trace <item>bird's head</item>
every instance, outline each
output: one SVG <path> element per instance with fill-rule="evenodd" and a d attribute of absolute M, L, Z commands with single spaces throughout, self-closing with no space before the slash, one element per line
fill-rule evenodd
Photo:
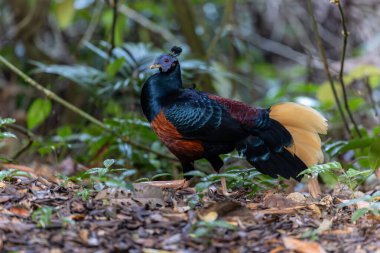
<path fill-rule="evenodd" d="M 170 70 L 173 70 L 179 63 L 177 57 L 178 56 L 181 54 L 182 50 L 182 48 L 181 47 L 173 46 L 170 53 L 166 54 L 163 54 L 157 57 L 153 64 L 150 67 L 150 69 L 159 68 L 160 71 L 163 72 L 170 72 Z"/>

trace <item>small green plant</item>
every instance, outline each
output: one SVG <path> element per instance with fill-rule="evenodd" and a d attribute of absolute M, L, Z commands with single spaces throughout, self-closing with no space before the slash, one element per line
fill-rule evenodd
<path fill-rule="evenodd" d="M 13 133 L 6 131 L 6 127 L 11 124 L 13 124 L 15 123 L 15 119 L 9 118 L 1 118 L 0 116 L 0 140 L 4 139 L 5 138 L 17 138 Z"/>
<path fill-rule="evenodd" d="M 342 167 L 340 163 L 338 162 L 331 162 L 329 163 L 321 164 L 312 166 L 301 172 L 299 175 L 306 175 L 312 177 L 316 177 L 320 174 L 333 172 L 333 171 L 342 169 Z"/>
<path fill-rule="evenodd" d="M 374 215 L 379 216 L 380 214 L 380 191 L 378 191 L 370 195 L 366 195 L 362 197 L 353 199 L 348 201 L 347 202 L 340 205 L 339 207 L 342 208 L 347 206 L 356 205 L 360 203 L 362 207 L 358 208 L 352 215 L 351 218 L 352 222 L 355 222 L 365 215 L 370 212 Z"/>
<path fill-rule="evenodd" d="M 84 201 L 87 201 L 88 200 L 90 196 L 93 191 L 93 190 L 87 188 L 83 188 L 75 192 L 75 195 L 79 197 L 82 197 L 80 198 Z"/>
<path fill-rule="evenodd" d="M 45 207 L 41 207 L 34 211 L 32 215 L 32 220 L 37 223 L 37 226 L 43 228 L 51 224 L 52 217 L 54 209 L 53 207 L 47 206 L 43 206 Z"/>
<path fill-rule="evenodd" d="M 8 170 L 4 170 L 0 171 L 0 181 L 11 181 L 12 179 L 13 178 L 19 176 L 31 178 L 31 175 L 29 173 L 22 171 L 14 169 L 6 169 Z"/>
<path fill-rule="evenodd" d="M 71 225 L 75 225 L 76 224 L 75 220 L 74 220 L 70 217 L 63 217 L 60 219 L 63 224 L 64 227 L 67 227 Z"/>
<path fill-rule="evenodd" d="M 140 178 L 135 181 L 136 183 L 141 182 L 145 182 L 157 180 L 158 178 L 167 177 L 171 177 L 173 176 L 169 173 L 159 173 L 157 174 L 156 174 L 149 178 L 147 177 Z"/>
<path fill-rule="evenodd" d="M 277 180 L 270 177 L 259 172 L 254 168 L 243 169 L 243 168 L 232 167 L 223 173 L 219 173 L 207 175 L 201 171 L 192 171 L 185 174 L 190 175 L 195 177 L 201 177 L 201 181 L 195 186 L 196 191 L 200 193 L 206 189 L 213 184 L 219 182 L 222 177 L 226 178 L 227 182 L 229 188 L 244 189 L 249 189 L 251 192 L 253 194 L 260 190 L 275 186 L 277 181 Z"/>
<path fill-rule="evenodd" d="M 215 234 L 216 233 L 218 229 L 235 230 L 236 228 L 237 227 L 223 220 L 215 220 L 211 221 L 199 221 L 193 224 L 192 227 L 192 233 L 189 235 L 195 238 L 208 238 Z"/>
<path fill-rule="evenodd" d="M 103 162 L 104 167 L 100 167 L 92 168 L 84 172 L 79 173 L 78 175 L 66 178 L 64 184 L 67 184 L 68 181 L 71 181 L 79 183 L 83 185 L 83 188 L 77 192 L 78 197 L 79 195 L 83 200 L 87 200 L 89 196 L 93 190 L 99 191 L 107 187 L 117 187 L 127 189 L 133 189 L 132 184 L 128 181 L 126 181 L 127 178 L 135 174 L 136 170 L 132 169 L 120 168 L 112 169 L 111 167 L 117 162 L 113 159 L 108 159 Z"/>

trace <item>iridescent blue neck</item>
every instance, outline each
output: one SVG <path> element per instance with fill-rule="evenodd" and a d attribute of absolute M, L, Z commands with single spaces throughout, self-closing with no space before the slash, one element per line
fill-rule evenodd
<path fill-rule="evenodd" d="M 140 99 L 142 108 L 144 114 L 150 122 L 154 119 L 161 110 L 162 105 L 165 100 L 169 98 L 170 94 L 174 94 L 183 87 L 182 83 L 180 67 L 178 63 L 173 70 L 166 72 L 160 72 L 153 75 L 149 78 L 147 80 L 143 86 Z"/>

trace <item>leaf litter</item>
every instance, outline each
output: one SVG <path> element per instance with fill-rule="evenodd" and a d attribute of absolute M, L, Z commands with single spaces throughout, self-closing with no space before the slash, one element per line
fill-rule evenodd
<path fill-rule="evenodd" d="M 200 196 L 190 187 L 181 188 L 181 179 L 173 183 L 136 183 L 133 190 L 106 188 L 98 192 L 91 192 L 86 200 L 76 194 L 80 186 L 74 185 L 62 186 L 57 178 L 46 177 L 32 173 L 31 177 L 21 175 L 14 176 L 9 180 L 0 182 L 0 251 L 47 252 L 144 252 L 149 253 L 186 252 L 300 252 L 322 253 L 327 252 L 380 252 L 380 222 L 377 216 L 369 213 L 353 223 L 350 216 L 355 212 L 356 206 L 337 207 L 350 197 L 341 194 L 324 196 L 317 200 L 298 192 L 289 194 L 269 191 L 252 196 L 242 193 L 233 197 L 226 197 L 219 194 L 214 185 Z M 193 207 L 190 200 L 196 197 L 200 200 Z"/>

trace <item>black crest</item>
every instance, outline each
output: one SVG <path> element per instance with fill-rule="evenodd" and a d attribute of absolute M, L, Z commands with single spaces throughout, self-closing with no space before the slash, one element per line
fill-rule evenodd
<path fill-rule="evenodd" d="M 171 53 L 170 54 L 175 57 L 179 56 L 181 54 L 182 50 L 182 48 L 177 46 L 173 46 L 171 49 Z"/>

